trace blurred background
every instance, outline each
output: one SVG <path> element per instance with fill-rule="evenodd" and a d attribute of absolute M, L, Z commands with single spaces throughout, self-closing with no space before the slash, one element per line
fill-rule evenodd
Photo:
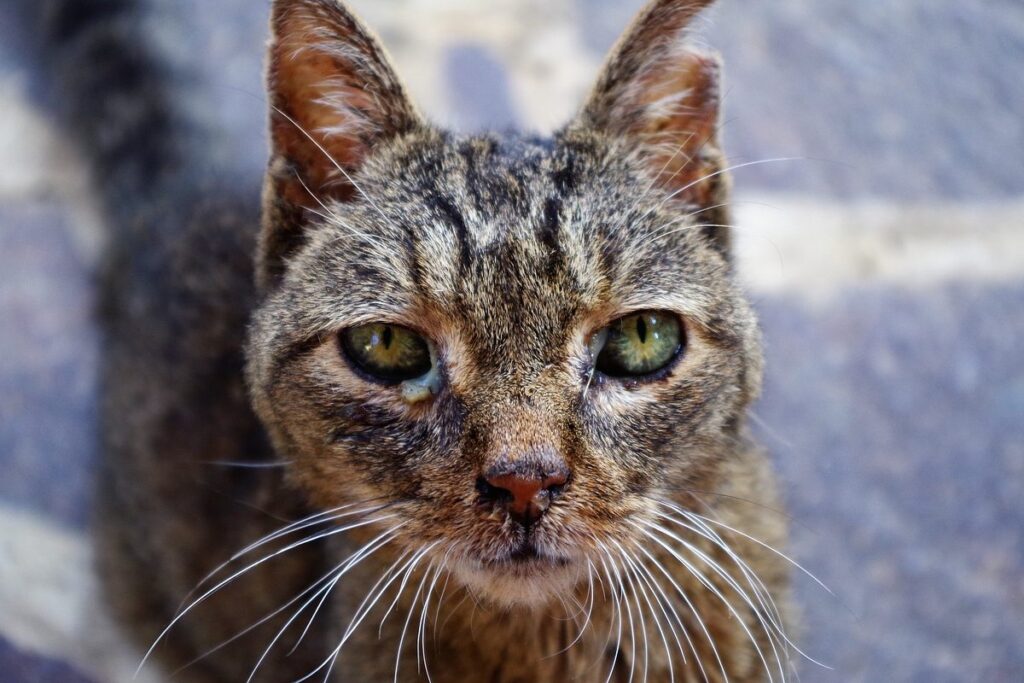
<path fill-rule="evenodd" d="M 831 670 L 804 663 L 802 681 L 1024 681 L 1024 5 L 1018 0 L 860 0 L 722 0 L 700 23 L 697 40 L 722 52 L 726 64 L 725 143 L 734 163 L 760 162 L 735 171 L 740 271 L 762 318 L 767 348 L 767 382 L 754 420 L 780 471 L 792 526 L 792 556 L 833 590 L 834 596 L 797 574 L 795 599 L 803 613 L 802 647 Z M 97 459 L 97 336 L 92 317 L 92 271 L 102 244 L 102 228 L 77 157 L 52 122 L 51 99 L 28 17 L 29 0 L 0 3 L 0 487 L 0 681 L 128 681 L 135 656 L 121 648 L 94 601 L 87 530 L 92 468 Z M 352 4 L 381 35 L 422 108 L 436 121 L 464 130 L 516 127 L 547 132 L 573 114 L 611 44 L 642 3 L 634 0 L 354 0 Z M 268 4 L 261 0 L 167 0 L 152 14 L 152 46 L 188 75 L 188 106 L 220 133 L 216 152 L 232 162 L 239 192 L 255 196 L 266 152 L 260 73 Z"/>

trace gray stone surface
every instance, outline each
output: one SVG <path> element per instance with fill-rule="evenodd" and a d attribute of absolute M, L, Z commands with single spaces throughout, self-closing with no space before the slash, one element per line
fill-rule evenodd
<path fill-rule="evenodd" d="M 835 591 L 834 598 L 806 579 L 798 581 L 798 601 L 806 616 L 805 651 L 836 668 L 834 674 L 805 663 L 802 678 L 807 681 L 1024 681 L 1024 360 L 1018 340 L 1024 335 L 1024 281 L 1010 285 L 948 284 L 916 291 L 890 287 L 851 287 L 813 306 L 773 297 L 760 302 L 768 348 L 766 389 L 756 411 L 765 443 L 771 447 L 783 478 L 793 527 L 795 557 Z"/>
<path fill-rule="evenodd" d="M 73 246 L 66 215 L 52 205 L 29 204 L 0 207 L 0 369 L 0 501 L 42 513 L 69 526 L 83 527 L 86 520 L 96 448 L 98 339 L 93 319 L 92 278 Z"/>
<path fill-rule="evenodd" d="M 19 650 L 0 638 L 0 670 L 3 674 L 3 681 L 11 683 L 91 683 L 89 680 L 63 662 L 35 656 Z"/>

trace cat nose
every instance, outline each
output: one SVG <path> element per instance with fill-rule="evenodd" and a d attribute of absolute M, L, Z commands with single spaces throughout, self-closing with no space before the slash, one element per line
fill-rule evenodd
<path fill-rule="evenodd" d="M 539 464 L 531 464 L 519 462 L 503 462 L 491 467 L 476 482 L 482 501 L 497 509 L 504 509 L 513 520 L 525 526 L 533 524 L 546 512 L 555 498 L 562 493 L 569 480 L 570 470 L 560 459 Z"/>

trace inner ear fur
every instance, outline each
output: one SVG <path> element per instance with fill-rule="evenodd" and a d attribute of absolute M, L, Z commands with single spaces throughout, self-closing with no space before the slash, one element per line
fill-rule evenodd
<path fill-rule="evenodd" d="M 642 11 L 613 49 L 593 89 L 573 126 L 593 129 L 624 138 L 633 146 L 657 184 L 670 193 L 672 200 L 692 213 L 715 247 L 728 255 L 730 241 L 729 229 L 730 217 L 727 204 L 730 186 L 719 135 L 721 79 L 720 59 L 715 55 L 692 47 L 687 41 L 688 28 L 695 17 L 714 0 L 654 0 Z"/>
<path fill-rule="evenodd" d="M 376 146 L 421 127 L 423 123 L 377 39 L 338 0 L 274 0 L 267 68 L 271 153 L 264 189 L 264 210 L 259 261 L 260 284 L 271 285 L 282 273 L 284 260 L 303 240 L 308 208 L 322 213 L 321 202 L 358 200 L 359 189 L 353 180 Z"/>

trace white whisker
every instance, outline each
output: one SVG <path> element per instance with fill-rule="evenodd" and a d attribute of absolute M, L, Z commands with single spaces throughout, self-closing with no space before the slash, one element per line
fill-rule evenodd
<path fill-rule="evenodd" d="M 647 674 L 649 666 L 648 654 L 649 646 L 647 640 L 647 620 L 644 609 L 640 603 L 640 599 L 635 581 L 635 575 L 630 569 L 630 560 L 621 544 L 616 541 L 612 540 L 612 542 L 618 550 L 618 555 L 623 558 L 623 567 L 630 584 L 630 591 L 633 595 L 633 602 L 636 606 L 637 610 L 637 617 L 640 623 L 640 633 L 643 637 L 643 677 L 644 683 L 647 683 Z M 660 630 L 660 624 L 657 629 Z M 665 648 L 668 649 L 668 643 Z"/>
<path fill-rule="evenodd" d="M 553 657 L 561 655 L 567 652 L 581 640 L 591 622 L 593 610 L 595 605 L 595 594 L 593 578 L 595 569 L 593 563 L 587 559 L 588 585 L 588 593 L 585 616 L 582 626 L 579 626 L 576 637 L 563 648 L 548 657 Z"/>
<path fill-rule="evenodd" d="M 670 683 L 674 683 L 675 678 L 673 660 L 673 653 L 670 647 L 659 615 L 652 602 L 638 566 L 638 562 L 634 556 L 620 546 L 629 570 L 633 575 L 641 590 L 644 600 L 647 605 L 654 620 L 656 628 L 661 638 L 669 669 Z M 661 611 L 667 621 L 669 617 L 662 606 Z M 676 642 L 682 655 L 682 649 L 676 636 Z M 671 628 L 671 620 L 668 624 Z"/>
<path fill-rule="evenodd" d="M 395 516 L 393 514 L 381 517 L 365 520 L 317 534 L 312 537 L 295 542 L 266 556 L 242 569 L 217 584 L 187 606 L 184 610 L 180 611 L 160 633 L 145 654 L 134 674 L 137 676 L 157 646 L 174 626 L 193 609 L 222 588 L 240 576 L 271 559 L 281 555 L 303 545 L 359 527 L 380 522 Z"/>
<path fill-rule="evenodd" d="M 595 539 L 601 552 L 599 559 L 608 581 L 609 593 L 613 601 L 613 619 L 609 620 L 609 627 L 605 649 L 610 641 L 614 628 L 618 632 L 613 656 L 609 666 L 608 672 L 604 683 L 610 683 L 615 670 L 621 648 L 623 622 L 620 603 L 620 595 L 621 585 L 615 582 L 607 561 L 609 559 L 607 549 Z"/>
<path fill-rule="evenodd" d="M 420 657 L 422 652 L 423 671 L 429 683 L 432 681 L 429 669 L 426 639 L 426 625 L 430 602 L 432 596 L 438 580 L 446 565 L 447 557 L 446 555 L 435 571 L 434 576 L 426 593 L 421 611 L 418 631 L 419 635 L 417 645 L 417 662 L 419 663 Z"/>
<path fill-rule="evenodd" d="M 299 593 L 271 612 L 229 638 L 224 640 L 217 645 L 191 660 L 171 673 L 170 678 L 175 678 L 177 674 L 189 668 L 208 656 L 216 652 L 267 622 L 300 600 L 310 592 L 315 590 L 322 584 L 329 581 L 344 563 L 340 563 Z"/>
<path fill-rule="evenodd" d="M 743 618 L 732 604 L 703 573 L 659 537 L 643 528 L 638 524 L 636 526 L 649 538 L 659 545 L 688 570 L 701 584 L 721 601 L 735 618 L 748 637 L 764 667 L 770 683 L 774 680 L 766 658 L 757 640 L 747 626 Z M 645 522 L 645 525 L 662 533 L 672 538 L 683 545 L 689 552 L 694 552 L 694 546 L 673 533 L 653 523 Z M 775 645 L 775 640 L 769 631 L 769 641 L 781 670 L 781 660 L 778 655 Z M 743 592 L 739 590 L 740 597 L 756 612 L 753 604 Z"/>
<path fill-rule="evenodd" d="M 632 683 L 635 674 L 636 654 L 636 637 L 635 626 L 632 607 L 629 598 L 626 594 L 626 584 L 622 576 L 621 570 L 610 551 L 608 548 L 608 560 L 615 574 L 618 584 L 622 590 L 622 596 L 621 603 L 625 605 L 626 613 L 630 631 L 630 657 L 629 659 L 630 669 L 628 681 Z"/>
<path fill-rule="evenodd" d="M 401 568 L 395 571 L 395 567 L 400 564 L 410 551 L 407 550 L 401 554 L 370 590 L 358 608 L 336 647 L 318 666 L 301 678 L 292 683 L 301 683 L 326 668 L 325 680 L 329 677 L 344 646 L 354 633 L 357 628 L 369 614 L 373 607 L 391 584 L 399 577 L 411 570 L 428 549 L 420 549 Z M 375 588 L 383 582 L 388 575 L 392 577 L 377 592 L 376 597 L 371 598 Z M 396 599 L 401 596 L 400 592 Z"/>
<path fill-rule="evenodd" d="M 732 165 L 701 177 L 677 189 L 670 194 L 656 207 L 650 210 L 644 217 L 646 217 L 680 194 L 700 183 L 714 177 L 747 167 L 770 163 L 803 160 L 801 157 L 778 157 L 758 160 Z"/>
<path fill-rule="evenodd" d="M 810 656 L 789 638 L 782 625 L 783 619 L 781 613 L 770 592 L 748 563 L 739 556 L 720 535 L 710 528 L 706 522 L 715 523 L 772 551 L 788 560 L 786 556 L 768 545 L 746 534 L 721 523 L 693 512 L 667 505 L 690 520 L 696 526 L 692 526 L 682 521 L 658 512 L 661 517 L 674 522 L 710 540 L 727 553 L 743 574 L 764 611 L 764 616 L 769 620 L 782 641 L 805 659 L 825 669 L 833 668 Z M 808 573 L 823 588 L 831 594 L 827 587 Z M 789 560 L 793 564 L 801 569 L 795 562 Z"/>
<path fill-rule="evenodd" d="M 432 561 L 423 572 L 423 576 L 414 595 L 411 603 L 401 632 L 396 650 L 396 656 L 393 682 L 398 683 L 398 676 L 400 667 L 402 651 L 407 630 L 412 618 L 414 611 L 427 580 L 433 567 Z M 417 666 L 420 665 L 417 658 Z"/>
<path fill-rule="evenodd" d="M 754 594 L 759 604 L 780 634 L 784 635 L 782 629 L 782 617 L 778 607 L 768 589 L 752 569 L 732 549 L 718 534 L 697 520 L 693 520 L 698 526 L 694 526 L 664 513 L 656 513 L 663 519 L 674 523 L 710 541 L 725 552 L 730 557 L 740 570 Z"/>
<path fill-rule="evenodd" d="M 668 580 L 690 610 L 709 643 L 725 682 L 728 683 L 728 676 L 714 641 L 698 611 L 690 598 L 669 571 L 648 551 L 642 546 L 637 543 L 637 547 Z M 693 642 L 686 626 L 673 606 L 673 611 L 696 662 L 706 682 L 709 680 L 700 657 Z"/>
<path fill-rule="evenodd" d="M 291 523 L 258 539 L 244 548 L 234 553 L 230 558 L 219 565 L 200 580 L 195 587 L 185 596 L 182 602 L 182 607 L 196 591 L 231 564 L 247 554 L 277 539 L 316 525 L 329 523 L 347 517 L 360 514 L 377 512 L 387 506 L 381 505 L 370 508 L 342 513 L 341 511 L 365 503 L 353 503 L 311 515 Z"/>
<path fill-rule="evenodd" d="M 396 536 L 396 532 L 403 524 L 399 524 L 374 538 L 344 562 L 334 577 L 304 603 L 296 611 L 279 630 L 264 650 L 247 679 L 246 683 L 250 683 L 255 677 L 260 667 L 274 646 L 290 626 L 314 600 L 320 597 L 320 601 L 305 628 L 289 654 L 296 650 L 304 638 L 309 628 L 327 597 L 343 576 L 366 557 L 385 545 Z"/>

